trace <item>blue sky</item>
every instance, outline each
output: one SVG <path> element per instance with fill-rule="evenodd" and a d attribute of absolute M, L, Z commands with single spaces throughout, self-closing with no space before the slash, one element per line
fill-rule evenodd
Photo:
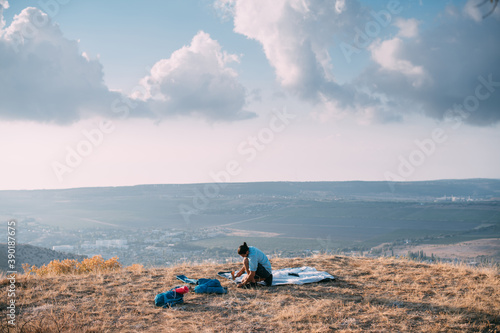
<path fill-rule="evenodd" d="M 88 186 L 112 186 L 154 183 L 191 183 L 220 181 L 421 180 L 451 178 L 500 178 L 500 122 L 499 9 L 485 19 L 490 3 L 477 7 L 479 0 L 443 1 L 362 1 L 278 0 L 273 2 L 233 0 L 145 1 L 139 4 L 121 1 L 0 1 L 2 7 L 0 27 L 0 152 L 6 159 L 0 166 L 0 189 L 65 188 Z"/>

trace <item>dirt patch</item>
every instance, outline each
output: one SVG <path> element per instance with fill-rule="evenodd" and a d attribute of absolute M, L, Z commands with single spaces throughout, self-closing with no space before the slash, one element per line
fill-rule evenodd
<path fill-rule="evenodd" d="M 252 230 L 231 229 L 230 230 L 229 228 L 230 232 L 226 235 L 230 236 L 251 237 L 275 237 L 280 235 L 279 233 L 265 232 L 258 231 Z"/>
<path fill-rule="evenodd" d="M 394 254 L 399 255 L 405 255 L 409 251 L 415 252 L 422 251 L 428 256 L 432 254 L 440 258 L 459 259 L 463 260 L 466 259 L 474 259 L 481 256 L 492 258 L 499 260 L 500 258 L 500 238 L 493 238 L 489 239 L 482 239 L 463 242 L 454 244 L 440 245 L 434 245 L 430 244 L 426 245 L 409 246 L 394 248 Z"/>

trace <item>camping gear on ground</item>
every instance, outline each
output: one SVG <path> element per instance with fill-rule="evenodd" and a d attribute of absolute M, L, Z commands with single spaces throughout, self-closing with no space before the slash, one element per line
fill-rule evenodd
<path fill-rule="evenodd" d="M 277 270 L 273 270 L 272 274 L 273 276 L 273 280 L 272 285 L 274 286 L 278 285 L 295 284 L 299 285 L 303 284 L 330 281 L 336 279 L 332 275 L 326 272 L 322 271 L 317 271 L 315 267 L 302 266 L 304 267 L 290 268 L 285 268 Z M 232 281 L 231 272 L 219 272 L 218 275 L 222 277 L 226 278 Z M 240 283 L 246 274 L 246 273 L 239 277 L 234 280 L 235 283 Z M 264 282 L 258 282 L 258 284 L 264 285 Z"/>
<path fill-rule="evenodd" d="M 185 290 L 182 286 L 177 286 L 164 293 L 157 294 L 155 297 L 155 304 L 156 306 L 160 306 L 164 308 L 169 307 L 171 307 L 177 304 L 181 304 L 184 302 L 183 299 L 184 293 L 180 293 L 176 292 L 176 289 L 180 289 Z M 189 292 L 189 287 L 188 290 Z"/>
<path fill-rule="evenodd" d="M 199 279 L 198 281 L 198 285 L 194 288 L 195 293 L 207 293 L 226 294 L 227 292 L 227 288 L 222 287 L 222 286 L 219 280 L 215 279 Z"/>
<path fill-rule="evenodd" d="M 194 288 L 195 293 L 208 293 L 227 294 L 227 288 L 222 287 L 219 280 L 215 279 L 210 279 L 204 278 L 196 279 L 188 278 L 184 275 L 177 275 L 176 278 L 184 282 L 193 284 L 198 285 Z"/>
<path fill-rule="evenodd" d="M 185 294 L 189 292 L 189 287 L 187 286 L 181 286 L 183 287 L 176 288 L 175 291 L 176 293 L 181 294 Z"/>
<path fill-rule="evenodd" d="M 198 284 L 198 280 L 196 279 L 187 278 L 185 275 L 177 275 L 176 278 L 186 283 L 197 285 Z"/>

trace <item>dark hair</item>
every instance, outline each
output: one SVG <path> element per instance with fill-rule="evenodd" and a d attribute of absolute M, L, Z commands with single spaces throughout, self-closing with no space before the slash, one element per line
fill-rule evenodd
<path fill-rule="evenodd" d="M 245 252 L 246 254 L 248 250 L 249 252 L 249 248 L 246 242 L 244 242 L 243 245 L 239 246 L 238 250 L 238 254 L 241 255 L 245 254 Z"/>

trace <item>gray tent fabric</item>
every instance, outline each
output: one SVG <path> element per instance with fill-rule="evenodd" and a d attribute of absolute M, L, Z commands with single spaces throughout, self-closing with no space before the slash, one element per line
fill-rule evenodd
<path fill-rule="evenodd" d="M 326 281 L 330 281 L 335 279 L 335 277 L 328 273 L 323 271 L 317 271 L 315 267 L 304 266 L 303 267 L 291 268 L 285 268 L 277 270 L 273 270 L 273 286 L 280 285 L 294 284 L 299 285 Z M 230 272 L 219 272 L 218 275 L 225 278 L 232 280 Z M 240 283 L 246 274 L 246 273 L 236 279 L 235 282 Z M 264 282 L 260 282 L 260 284 L 264 285 Z"/>

